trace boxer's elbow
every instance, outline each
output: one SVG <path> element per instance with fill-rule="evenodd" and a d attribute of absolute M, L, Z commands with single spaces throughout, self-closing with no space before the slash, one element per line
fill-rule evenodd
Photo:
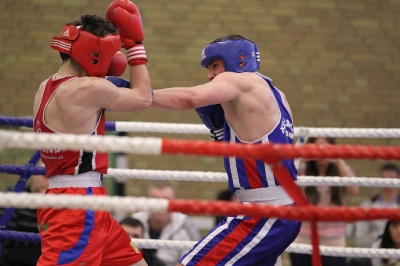
<path fill-rule="evenodd" d="M 148 95 L 143 95 L 143 96 L 138 98 L 135 100 L 136 104 L 132 105 L 132 109 L 129 111 L 138 111 L 146 109 L 152 106 L 153 101 L 153 97 Z"/>

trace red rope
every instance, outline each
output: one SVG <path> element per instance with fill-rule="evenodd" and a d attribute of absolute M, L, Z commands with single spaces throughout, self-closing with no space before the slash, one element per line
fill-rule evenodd
<path fill-rule="evenodd" d="M 248 144 L 232 144 L 225 142 L 221 142 L 163 139 L 162 150 L 162 154 L 185 154 L 211 156 L 235 156 L 244 158 L 263 159 L 268 163 L 273 162 L 276 156 L 281 159 L 306 158 L 306 159 L 321 158 L 365 159 L 383 159 L 387 160 L 400 159 L 400 147 L 372 146 L 348 145 L 322 145 L 308 144 L 302 145 L 280 144 L 262 144 L 258 145 Z"/>
<path fill-rule="evenodd" d="M 341 221 L 352 222 L 360 220 L 374 220 L 379 219 L 400 220 L 400 207 L 394 208 L 341 207 L 320 207 L 311 205 L 305 206 L 274 206 L 263 204 L 245 204 L 233 202 L 198 200 L 169 200 L 168 211 L 182 212 L 189 214 L 223 215 L 230 216 L 244 215 L 258 217 L 276 217 L 282 219 L 305 221 L 313 221 L 314 219 L 318 221 Z"/>

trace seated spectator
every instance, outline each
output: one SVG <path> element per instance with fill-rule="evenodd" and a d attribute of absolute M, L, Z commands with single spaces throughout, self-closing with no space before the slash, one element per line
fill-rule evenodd
<path fill-rule="evenodd" d="M 2 243 L 2 251 L 0 265 L 5 266 L 35 266 L 41 254 L 41 247 L 40 243 L 12 240 L 4 240 Z M 12 217 L 6 229 L 14 231 L 33 233 L 38 233 L 38 229 L 36 209 L 15 209 Z M 49 185 L 48 179 L 43 175 L 32 175 L 29 180 L 24 192 L 31 193 L 44 193 Z M 9 187 L 6 191 L 13 191 L 13 187 Z M 3 210 L 0 210 L 0 217 L 3 213 Z"/>
<path fill-rule="evenodd" d="M 145 229 L 144 234 L 144 238 L 149 239 L 173 240 L 186 241 L 199 241 L 199 230 L 196 225 L 188 216 L 181 213 L 175 212 L 170 213 L 166 212 L 161 213 L 151 212 L 139 212 L 132 214 L 132 218 L 135 218 L 139 220 L 143 223 Z M 156 181 L 150 185 L 147 192 L 147 196 L 151 198 L 156 198 L 173 199 L 175 194 L 173 187 L 168 182 L 162 181 Z M 179 259 L 189 250 L 158 249 L 156 252 L 156 256 L 168 266 L 175 266 Z"/>
<path fill-rule="evenodd" d="M 362 247 L 369 248 L 379 236 L 383 234 L 385 226 L 386 226 L 387 220 L 381 219 L 382 220 L 360 221 L 356 222 L 354 228 L 354 247 Z M 379 193 L 364 201 L 360 206 L 369 207 L 382 207 L 387 208 L 400 206 L 400 199 L 397 187 L 386 187 L 380 189 Z M 382 165 L 380 169 L 380 176 L 383 178 L 399 178 L 399 168 L 395 164 L 391 163 L 387 163 Z M 371 266 L 371 258 L 352 258 L 349 263 L 349 266 Z"/>
<path fill-rule="evenodd" d="M 237 201 L 236 197 L 234 193 L 232 193 L 230 189 L 227 189 L 220 191 L 217 196 L 217 200 L 221 200 L 226 201 L 235 202 Z M 224 216 L 216 216 L 215 219 L 215 225 L 216 225 L 220 222 L 226 217 Z"/>
<path fill-rule="evenodd" d="M 144 237 L 144 225 L 139 220 L 129 217 L 127 217 L 120 221 L 120 225 L 131 238 L 143 239 Z M 144 259 L 149 266 L 165 266 L 165 264 L 160 260 L 156 257 L 155 252 L 154 250 L 148 249 L 140 249 L 140 253 L 141 252 Z"/>
<path fill-rule="evenodd" d="M 388 221 L 385 226 L 383 234 L 372 246 L 372 248 L 396 249 L 400 249 L 400 221 Z M 372 266 L 400 266 L 400 259 L 393 258 L 387 259 L 375 258 L 371 258 Z"/>

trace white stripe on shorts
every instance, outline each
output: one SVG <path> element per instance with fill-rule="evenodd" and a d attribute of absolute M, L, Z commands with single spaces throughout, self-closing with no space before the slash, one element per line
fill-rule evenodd
<path fill-rule="evenodd" d="M 226 266 L 231 265 L 232 265 L 238 261 L 241 257 L 250 252 L 250 250 L 254 248 L 262 239 L 264 239 L 277 219 L 275 218 L 270 218 L 259 232 L 246 246 L 229 261 L 225 264 Z"/>
<path fill-rule="evenodd" d="M 198 244 L 195 249 L 194 249 L 188 253 L 184 260 L 182 260 L 181 264 L 186 265 L 193 257 L 195 255 L 207 244 L 217 235 L 228 227 L 230 223 L 233 219 L 233 217 L 228 217 L 226 223 L 222 226 L 220 226 L 217 228 L 210 234 L 200 242 Z"/>

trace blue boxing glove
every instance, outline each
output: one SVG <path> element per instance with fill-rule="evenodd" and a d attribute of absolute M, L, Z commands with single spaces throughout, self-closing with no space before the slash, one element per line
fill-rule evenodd
<path fill-rule="evenodd" d="M 130 83 L 129 81 L 119 77 L 113 76 L 106 76 L 105 79 L 109 81 L 115 85 L 115 86 L 119 87 L 130 88 Z"/>
<path fill-rule="evenodd" d="M 205 124 L 208 129 L 210 129 L 210 134 L 213 141 L 223 141 L 224 125 L 225 118 L 224 114 L 224 110 L 220 104 L 214 104 L 216 105 L 212 105 L 196 108 L 195 110 L 204 124 Z"/>

